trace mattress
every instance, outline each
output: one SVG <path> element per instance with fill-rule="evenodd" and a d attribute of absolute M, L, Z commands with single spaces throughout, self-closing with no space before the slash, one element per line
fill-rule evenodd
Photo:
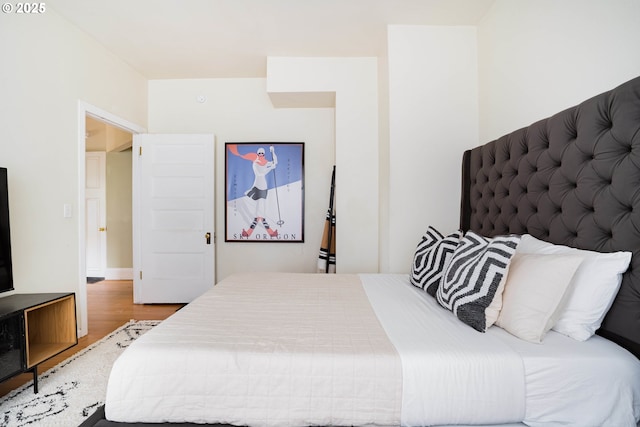
<path fill-rule="evenodd" d="M 493 326 L 484 335 L 459 322 L 451 313 L 441 308 L 433 298 L 409 284 L 408 275 L 329 275 L 270 273 L 266 274 L 240 274 L 229 277 L 133 343 L 114 364 L 109 381 L 105 408 L 107 420 L 126 422 L 171 422 L 224 423 L 256 426 L 497 424 L 522 422 L 531 426 L 555 424 L 582 426 L 633 425 L 640 419 L 640 362 L 622 348 L 597 336 L 582 344 L 552 332 L 542 345 L 526 343 Z"/>

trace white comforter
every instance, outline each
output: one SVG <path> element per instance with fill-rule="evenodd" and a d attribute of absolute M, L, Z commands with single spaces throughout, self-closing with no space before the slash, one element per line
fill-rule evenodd
<path fill-rule="evenodd" d="M 120 421 L 219 423 L 259 426 L 327 425 L 399 424 L 402 388 L 401 363 L 396 351 L 380 325 L 356 275 L 339 275 L 328 281 L 324 275 L 298 274 L 239 274 L 228 278 L 133 343 L 114 364 L 107 389 L 106 415 L 109 420 Z"/>
<path fill-rule="evenodd" d="M 333 275 L 271 274 L 231 276 L 132 344 L 114 364 L 107 392 L 106 417 L 113 421 L 224 423 L 271 426 L 286 425 L 383 425 L 494 424 L 524 421 L 527 425 L 632 426 L 640 417 L 640 362 L 618 346 L 597 336 L 583 344 L 550 332 L 543 345 L 528 344 L 495 327 L 483 335 L 458 321 L 451 313 L 439 307 L 431 297 L 411 286 L 406 275 L 359 275 Z"/>

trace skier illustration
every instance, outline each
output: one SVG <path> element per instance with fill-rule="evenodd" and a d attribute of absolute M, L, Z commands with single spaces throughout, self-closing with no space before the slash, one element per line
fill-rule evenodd
<path fill-rule="evenodd" d="M 270 146 L 269 148 L 272 160 L 268 161 L 265 156 L 265 149 L 261 147 L 257 149 L 256 153 L 239 154 L 236 144 L 229 147 L 230 152 L 234 155 L 252 162 L 252 167 L 255 177 L 252 187 L 243 194 L 255 202 L 255 207 L 254 218 L 248 229 L 242 229 L 242 237 L 246 238 L 250 237 L 258 223 L 262 224 L 269 236 L 274 237 L 278 237 L 278 230 L 272 229 L 266 220 L 265 216 L 266 208 L 266 200 L 268 193 L 268 189 L 266 176 L 270 171 L 275 170 L 278 162 L 274 147 Z"/>

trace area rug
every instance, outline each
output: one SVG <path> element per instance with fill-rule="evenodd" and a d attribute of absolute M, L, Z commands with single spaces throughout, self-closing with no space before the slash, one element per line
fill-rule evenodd
<path fill-rule="evenodd" d="M 62 426 L 67 427 L 79 425 L 104 403 L 108 378 L 113 362 L 133 341 L 159 323 L 161 321 L 130 321 L 102 339 L 72 356 L 39 376 L 39 393 L 34 394 L 32 381 L 17 389 L 0 399 L 0 426 L 5 427 L 36 426 Z"/>

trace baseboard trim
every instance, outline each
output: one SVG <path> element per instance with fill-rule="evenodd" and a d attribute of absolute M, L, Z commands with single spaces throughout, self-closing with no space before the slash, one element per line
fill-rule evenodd
<path fill-rule="evenodd" d="M 107 268 L 105 272 L 105 280 L 133 280 L 133 268 Z"/>

